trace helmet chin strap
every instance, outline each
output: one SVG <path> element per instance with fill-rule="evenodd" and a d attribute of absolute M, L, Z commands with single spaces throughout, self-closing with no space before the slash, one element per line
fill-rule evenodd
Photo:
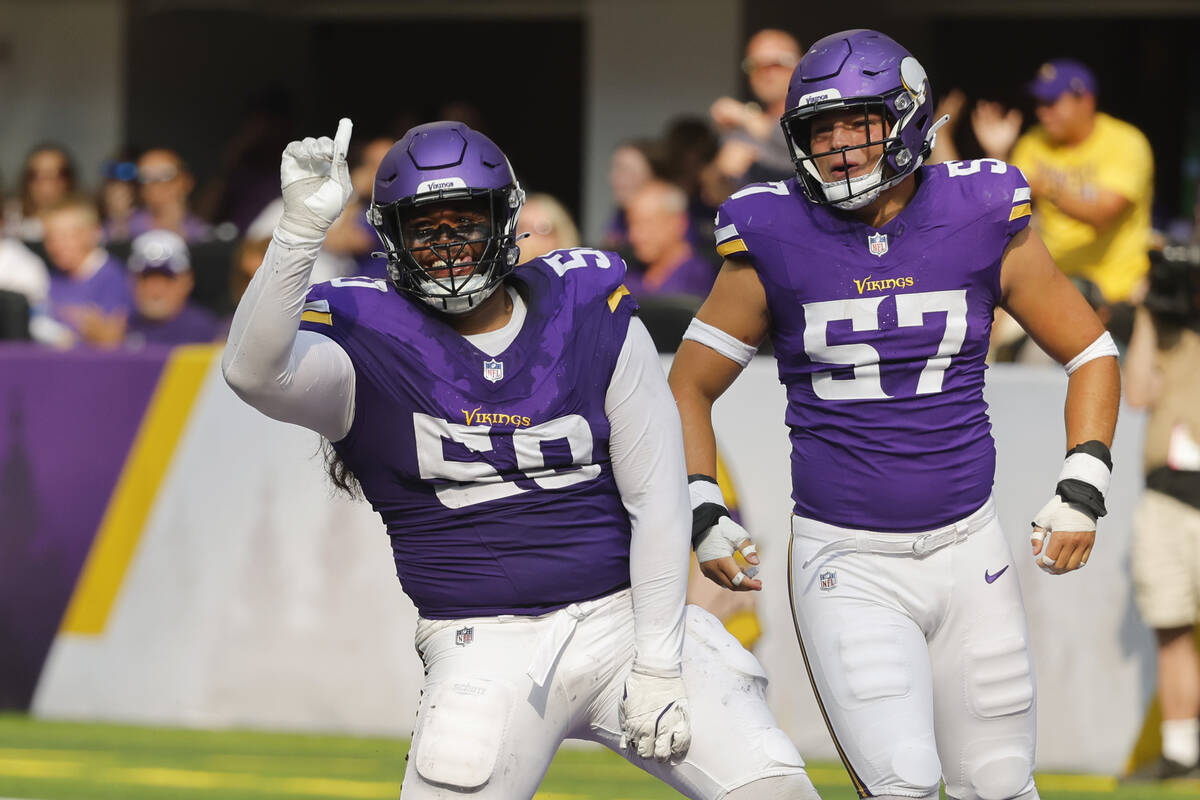
<path fill-rule="evenodd" d="M 844 210 L 854 210 L 867 205 L 877 198 L 883 188 L 882 177 L 884 158 L 882 154 L 870 172 L 856 177 L 829 182 L 821 180 L 821 187 L 825 198 L 837 208 Z"/>
<path fill-rule="evenodd" d="M 504 281 L 499 281 L 486 288 L 487 277 L 482 275 L 471 275 L 464 284 L 459 295 L 437 294 L 447 290 L 435 281 L 428 280 L 418 282 L 423 292 L 419 298 L 436 310 L 455 315 L 462 314 L 472 310 L 493 294 Z"/>

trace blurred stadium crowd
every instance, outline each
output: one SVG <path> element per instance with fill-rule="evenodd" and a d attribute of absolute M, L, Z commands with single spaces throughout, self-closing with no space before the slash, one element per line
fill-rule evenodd
<path fill-rule="evenodd" d="M 0 336 L 65 348 L 77 345 L 106 348 L 221 340 L 231 312 L 262 257 L 281 209 L 275 166 L 282 146 L 293 134 L 267 113 L 249 122 L 226 147 L 223 173 L 200 184 L 170 142 L 116 152 L 96 177 L 79 174 L 68 143 L 34 143 L 4 196 L 0 265 Z M 533 195 L 521 218 L 522 256 L 528 259 L 555 248 L 584 245 L 619 251 L 634 266 L 630 289 L 640 300 L 661 350 L 672 351 L 681 329 L 713 283 L 720 263 L 712 241 L 714 209 L 731 193 L 746 183 L 789 179 L 794 169 L 779 123 L 791 72 L 803 51 L 799 40 L 783 30 L 759 30 L 748 40 L 742 65 L 752 98 L 715 98 L 707 117 L 678 117 L 656 135 L 638 130 L 612 152 L 609 179 L 613 210 L 600 241 L 581 243 L 577 227 L 562 204 L 547 194 Z M 1100 91 L 1086 65 L 1051 61 L 1030 87 L 1039 120 L 1018 142 L 1022 115 L 981 98 L 974 105 L 956 88 L 943 95 L 937 114 L 950 114 L 931 162 L 988 157 L 1014 161 L 1032 179 L 1035 217 L 1054 256 L 1108 321 L 1119 343 L 1130 341 L 1136 302 L 1145 291 L 1150 249 L 1161 251 L 1166 238 L 1150 229 L 1153 160 L 1151 144 L 1134 128 L 1095 110 Z M 352 275 L 387 276 L 383 259 L 372 258 L 378 242 L 364 215 L 374 171 L 393 140 L 391 136 L 361 137 L 351 154 L 356 195 L 329 237 L 313 280 Z M 1012 321 L 1000 319 L 995 326 L 993 360 L 1045 361 Z M 1064 192 L 1091 203 L 1097 193 L 1121 192 L 1124 201 L 1096 218 L 1062 209 Z M 485 130 L 488 126 L 476 108 L 454 102 L 439 112 Z M 960 122 L 970 126 L 981 152 L 957 152 L 954 133 Z"/>

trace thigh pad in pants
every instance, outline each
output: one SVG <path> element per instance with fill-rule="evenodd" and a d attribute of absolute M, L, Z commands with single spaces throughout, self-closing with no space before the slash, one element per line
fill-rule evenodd
<path fill-rule="evenodd" d="M 986 719 L 1019 714 L 1031 708 L 1034 697 L 1034 687 L 1028 646 L 1023 634 L 1016 626 L 999 622 L 986 636 L 981 632 L 971 638 L 967 646 L 967 692 L 972 712 Z"/>
<path fill-rule="evenodd" d="M 488 782 L 496 766 L 502 747 L 506 740 L 513 707 L 512 693 L 504 683 L 480 677 L 449 678 L 427 689 L 414 765 L 420 776 L 430 783 L 468 790 L 478 789 Z"/>

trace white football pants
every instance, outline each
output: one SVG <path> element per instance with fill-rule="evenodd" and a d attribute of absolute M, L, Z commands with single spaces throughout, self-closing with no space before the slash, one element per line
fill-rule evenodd
<path fill-rule="evenodd" d="M 470 797 L 474 800 L 516 800 L 533 797 L 560 743 L 569 737 L 599 742 L 692 799 L 718 800 L 731 790 L 762 778 L 784 775 L 800 776 L 807 800 L 818 797 L 804 773 L 803 761 L 791 741 L 776 725 L 764 699 L 765 675 L 756 658 L 741 647 L 713 616 L 694 606 L 687 606 L 683 672 L 691 719 L 692 742 L 685 761 L 675 766 L 640 757 L 619 747 L 618 706 L 634 655 L 633 610 L 629 590 L 538 617 L 500 617 L 418 622 L 416 645 L 425 665 L 425 680 L 400 800 Z"/>
<path fill-rule="evenodd" d="M 1036 738 L 1035 687 L 1024 611 L 1012 555 L 997 521 L 993 500 L 959 523 L 923 536 L 851 530 L 793 516 L 788 580 L 798 637 L 818 702 L 850 777 L 860 795 L 935 796 L 943 779 L 949 798 L 992 800 L 1036 795 L 1032 774 Z"/>

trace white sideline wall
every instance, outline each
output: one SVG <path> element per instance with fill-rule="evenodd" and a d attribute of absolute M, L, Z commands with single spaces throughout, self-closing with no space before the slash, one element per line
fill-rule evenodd
<path fill-rule="evenodd" d="M 240 402 L 225 385 L 214 362 L 155 500 L 106 628 L 100 636 L 58 635 L 37 690 L 33 710 L 38 717 L 107 720 L 202 727 L 241 727 L 409 735 L 423 671 L 411 643 L 416 612 L 395 581 L 388 537 L 369 506 L 334 497 L 322 473 L 315 434 L 267 419 Z M 1140 728 L 1153 686 L 1153 640 L 1133 609 L 1128 563 L 1130 516 L 1141 486 L 1142 415 L 1125 411 L 1117 434 L 1109 509 L 1087 570 L 1054 578 L 1034 568 L 1027 544 L 1028 519 L 1051 493 L 1064 450 L 1062 403 L 1066 381 L 1061 369 L 1003 368 L 989 370 L 987 391 L 998 450 L 997 496 L 1001 519 L 1013 549 L 1029 615 L 1039 688 L 1039 767 L 1110 774 L 1121 768 Z M 760 612 L 765 633 L 756 651 L 771 678 L 769 699 L 780 723 L 808 758 L 837 758 L 814 701 L 792 629 L 785 578 L 790 488 L 783 394 L 771 358 L 758 357 L 718 404 L 715 413 L 720 446 L 736 481 L 747 525 L 760 544 L 764 565 Z"/>

